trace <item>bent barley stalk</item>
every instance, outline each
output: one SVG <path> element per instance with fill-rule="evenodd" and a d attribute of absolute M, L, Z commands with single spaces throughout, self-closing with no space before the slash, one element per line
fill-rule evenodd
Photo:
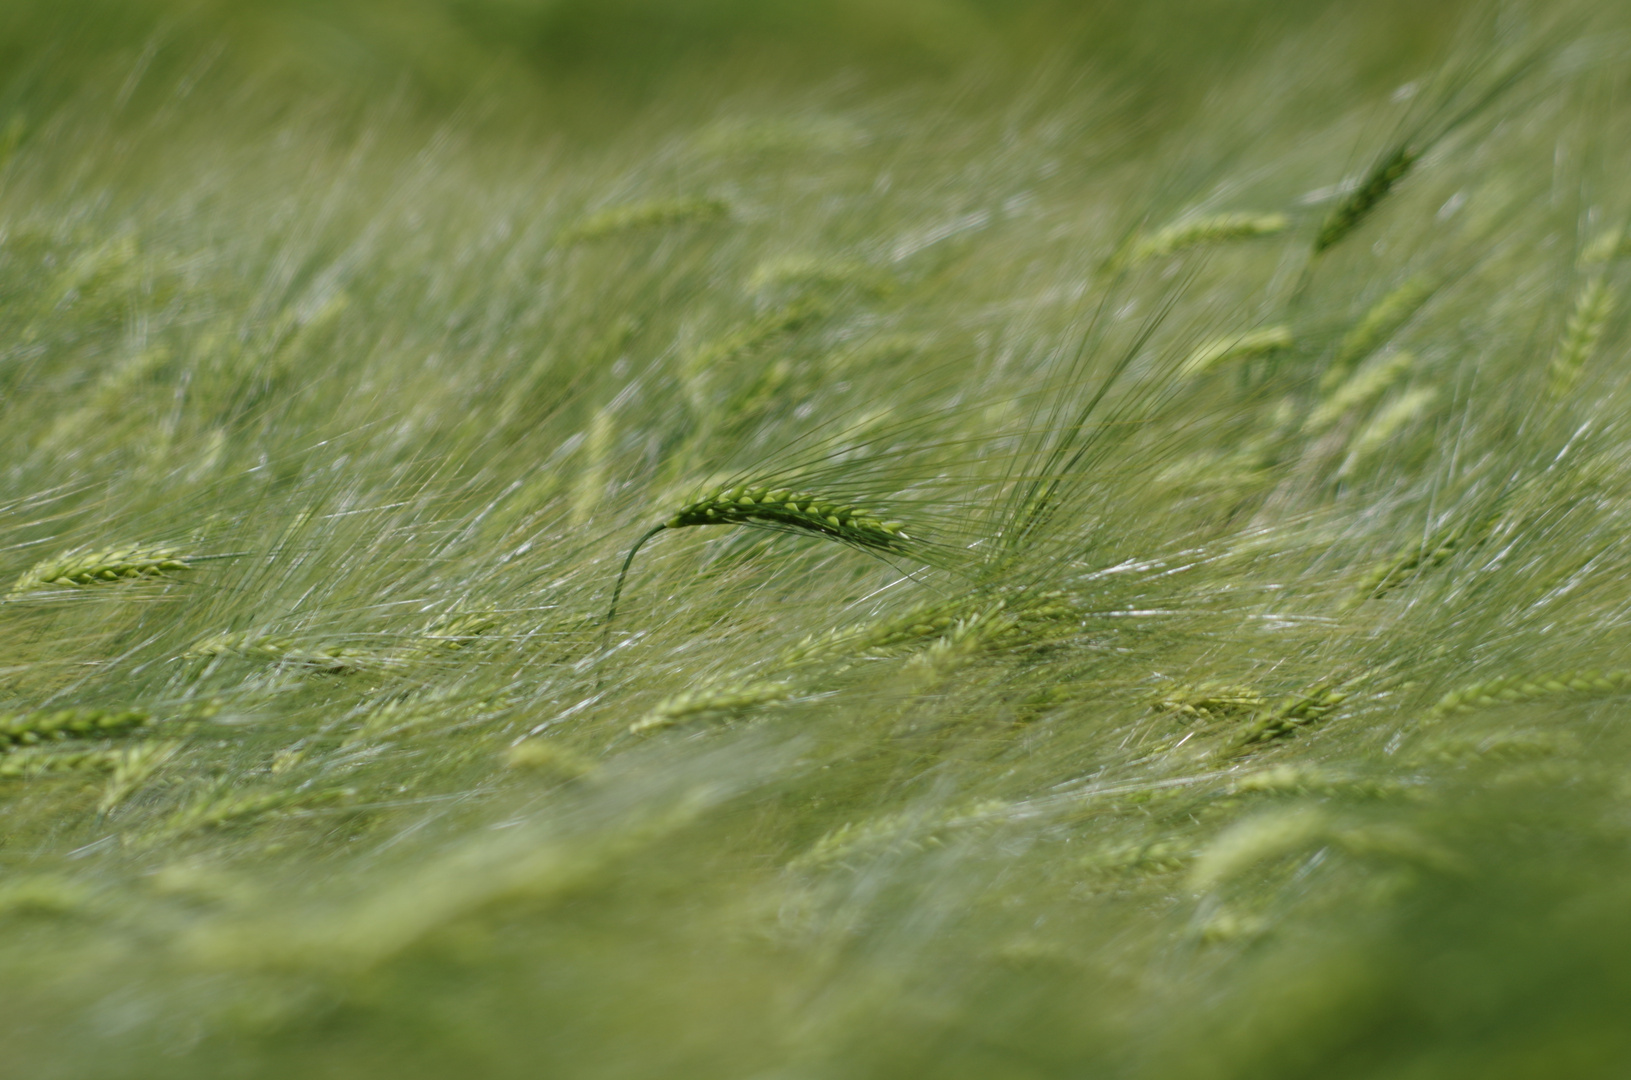
<path fill-rule="evenodd" d="M 1327 218 L 1315 240 L 1314 249 L 1316 255 L 1323 253 L 1343 240 L 1361 224 L 1407 175 L 1422 155 L 1405 145 L 1400 145 L 1377 163 L 1358 186 L 1342 200 Z"/>
<path fill-rule="evenodd" d="M 806 492 L 760 487 L 736 486 L 719 490 L 685 506 L 667 520 L 651 528 L 635 542 L 622 565 L 605 621 L 609 624 L 614 615 L 627 573 L 637 552 L 648 540 L 665 530 L 708 525 L 745 525 L 806 532 L 877 553 L 910 554 L 915 539 L 906 534 L 902 523 L 883 520 L 851 505 L 830 501 Z"/>
<path fill-rule="evenodd" d="M 74 549 L 37 564 L 19 577 L 7 594 L 9 598 L 54 586 L 81 587 L 135 579 L 163 577 L 174 572 L 191 569 L 189 558 L 168 547 L 133 546 L 113 549 Z"/>

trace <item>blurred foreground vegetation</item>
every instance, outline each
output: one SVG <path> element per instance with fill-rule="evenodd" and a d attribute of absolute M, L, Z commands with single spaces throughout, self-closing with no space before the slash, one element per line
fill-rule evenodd
<path fill-rule="evenodd" d="M 1631 780 L 1627 322 L 1631 235 L 1626 67 L 1631 17 L 1611 3 L 1108 2 L 659 0 L 13 1 L 0 10 L 0 1018 L 10 1076 L 453 1076 L 849 1078 L 1621 1077 L 1631 1065 Z M 615 620 L 606 620 L 619 567 L 639 535 L 709 493 L 875 513 L 660 532 L 633 560 Z M 898 523 L 901 543 L 848 543 L 856 520 Z"/>

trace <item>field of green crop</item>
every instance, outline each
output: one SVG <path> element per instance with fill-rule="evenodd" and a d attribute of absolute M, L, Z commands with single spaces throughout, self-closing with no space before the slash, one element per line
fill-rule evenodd
<path fill-rule="evenodd" d="M 1623 1077 L 1631 1072 L 1631 11 L 1608 0 L 1096 0 L 193 0 L 6 0 L 0 26 L 0 1075 L 22 1079 L 559 1077 L 574 1080 L 1224 1080 Z"/>

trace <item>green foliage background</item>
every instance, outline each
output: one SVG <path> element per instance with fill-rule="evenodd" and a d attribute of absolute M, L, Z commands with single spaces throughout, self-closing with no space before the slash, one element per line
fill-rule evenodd
<path fill-rule="evenodd" d="M 1631 1061 L 1631 843 L 1627 437 L 1628 16 L 1614 4 L 698 0 L 11 1 L 0 14 L 0 577 L 0 1024 L 9 1076 L 1302 1077 L 1621 1076 Z M 920 547 L 890 558 L 794 529 L 672 529 L 641 550 L 615 621 L 604 617 L 628 545 L 699 492 L 736 483 L 815 491 L 898 520 Z M 1400 147 L 1423 156 L 1340 243 L 1315 256 L 1315 237 L 1375 164 Z M 1227 237 L 1217 214 L 1248 214 L 1256 238 Z"/>

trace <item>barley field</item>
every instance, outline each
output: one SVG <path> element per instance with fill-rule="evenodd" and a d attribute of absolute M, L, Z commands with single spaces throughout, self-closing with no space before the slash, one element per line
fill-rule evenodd
<path fill-rule="evenodd" d="M 1226 1080 L 1625 1077 L 1631 1052 L 1631 10 L 1607 0 L 1090 0 L 55 0 L 7 0 L 0 24 L 0 1075 L 24 1078 L 546 1077 L 729 1080 Z"/>

